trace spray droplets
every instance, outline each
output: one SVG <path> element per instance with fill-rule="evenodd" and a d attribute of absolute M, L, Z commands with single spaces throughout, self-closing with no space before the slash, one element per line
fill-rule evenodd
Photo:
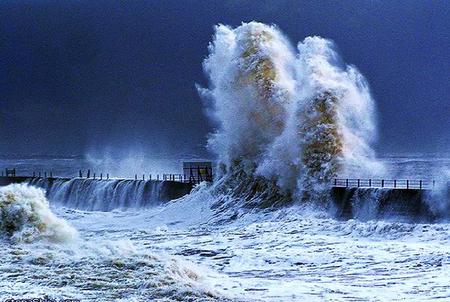
<path fill-rule="evenodd" d="M 200 89 L 202 96 L 207 96 L 208 109 L 217 125 L 216 131 L 212 133 L 208 142 L 209 148 L 217 155 L 224 170 L 224 177 L 243 169 L 245 174 L 264 179 L 277 185 L 282 191 L 301 198 L 326 189 L 332 177 L 357 171 L 360 176 L 381 171 L 381 167 L 375 160 L 370 144 L 376 136 L 374 103 L 363 76 L 353 67 L 344 64 L 335 50 L 331 41 L 318 37 L 308 37 L 298 45 L 296 53 L 289 42 L 276 27 L 250 21 L 234 29 L 223 25 L 216 26 L 216 34 L 210 48 L 210 54 L 203 64 L 210 81 L 209 89 Z"/>

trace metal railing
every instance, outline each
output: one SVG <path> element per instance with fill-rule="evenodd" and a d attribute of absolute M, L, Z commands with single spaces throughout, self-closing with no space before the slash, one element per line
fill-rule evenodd
<path fill-rule="evenodd" d="M 196 184 L 205 181 L 212 181 L 212 174 L 211 170 L 203 171 L 200 167 L 195 169 L 191 168 L 188 174 L 135 174 L 134 176 L 134 180 L 153 181 L 169 181 Z M 11 178 L 25 178 L 64 179 L 70 179 L 70 177 L 62 177 L 54 176 L 52 171 L 46 172 L 34 171 L 28 175 L 16 175 L 16 169 L 5 169 L 0 171 L 0 177 Z M 79 170 L 76 177 L 89 179 L 100 180 L 125 179 L 133 180 L 133 178 L 124 178 L 110 177 L 110 173 L 94 173 L 89 169 L 85 171 Z"/>
<path fill-rule="evenodd" d="M 420 180 L 398 179 L 347 179 L 337 178 L 333 180 L 333 187 L 358 188 L 380 188 L 403 189 L 428 190 L 434 188 L 436 184 L 434 180 Z"/>

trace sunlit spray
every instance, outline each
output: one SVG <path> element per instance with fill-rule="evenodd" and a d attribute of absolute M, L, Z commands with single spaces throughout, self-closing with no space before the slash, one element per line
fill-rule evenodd
<path fill-rule="evenodd" d="M 39 239 L 44 239 L 55 242 L 64 242 L 69 241 L 77 237 L 77 231 L 64 220 L 58 217 L 50 210 L 48 200 L 46 199 L 44 190 L 23 184 L 13 184 L 0 188 L 0 234 L 14 242 L 32 242 Z"/>
<path fill-rule="evenodd" d="M 247 176 L 275 184 L 282 194 L 303 198 L 316 198 L 319 192 L 328 191 L 333 177 L 350 173 L 361 175 L 375 174 L 382 169 L 375 159 L 371 144 L 376 139 L 375 107 L 365 80 L 355 67 L 343 64 L 331 41 L 318 37 L 308 37 L 298 45 L 296 54 L 289 42 L 276 27 L 250 21 L 234 29 L 223 25 L 217 26 L 213 42 L 209 48 L 210 54 L 203 64 L 210 81 L 209 89 L 199 89 L 207 101 L 209 116 L 213 118 L 217 126 L 207 142 L 209 147 L 217 156 L 226 176 L 243 170 Z"/>
<path fill-rule="evenodd" d="M 238 165 L 250 170 L 254 169 L 261 162 L 264 153 L 272 142 L 283 130 L 287 115 L 286 110 L 294 94 L 295 85 L 292 62 L 296 58 L 286 38 L 273 26 L 252 22 L 233 29 L 223 25 L 217 26 L 214 40 L 209 47 L 210 55 L 204 62 L 204 69 L 210 80 L 210 88 L 201 90 L 202 95 L 206 96 L 211 115 L 218 125 L 217 131 L 211 134 L 208 145 L 211 150 L 218 155 L 220 163 L 230 169 Z"/>

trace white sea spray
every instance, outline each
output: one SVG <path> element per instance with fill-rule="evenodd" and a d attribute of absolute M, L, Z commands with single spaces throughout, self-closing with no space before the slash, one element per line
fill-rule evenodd
<path fill-rule="evenodd" d="M 297 52 L 276 26 L 252 22 L 234 28 L 222 25 L 217 26 L 214 39 L 209 48 L 210 54 L 204 62 L 204 69 L 209 79 L 209 88 L 198 88 L 207 105 L 207 112 L 216 125 L 216 130 L 210 136 L 208 146 L 218 156 L 220 171 L 219 175 L 240 177 L 243 184 L 248 177 L 252 186 L 256 179 L 266 189 L 273 190 L 274 184 L 282 195 L 286 194 L 299 198 L 317 199 L 328 188 L 333 177 L 355 173 L 360 177 L 383 174 L 383 166 L 377 162 L 371 145 L 377 138 L 375 104 L 365 79 L 354 66 L 346 65 L 339 56 L 332 41 L 319 37 L 308 37 L 298 45 Z"/>
<path fill-rule="evenodd" d="M 32 242 L 39 239 L 45 239 L 55 242 L 66 242 L 74 239 L 77 235 L 77 231 L 64 220 L 53 214 L 49 207 L 49 203 L 45 196 L 45 192 L 41 189 L 23 184 L 13 184 L 0 188 L 0 232 L 14 242 Z"/>

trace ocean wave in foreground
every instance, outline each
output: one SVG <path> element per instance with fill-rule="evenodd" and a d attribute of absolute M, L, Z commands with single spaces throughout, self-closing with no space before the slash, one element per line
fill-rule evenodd
<path fill-rule="evenodd" d="M 41 239 L 45 239 L 55 242 L 66 242 L 74 239 L 77 235 L 77 231 L 65 221 L 57 217 L 51 211 L 49 207 L 49 203 L 45 196 L 45 191 L 41 189 L 23 184 L 13 184 L 8 186 L 0 188 L 0 231 L 2 236 L 7 238 L 14 242 L 32 242 Z"/>
<path fill-rule="evenodd" d="M 69 298 L 77 298 L 83 301 L 128 301 L 137 301 L 143 298 L 154 300 L 213 301 L 228 299 L 218 293 L 209 282 L 212 274 L 217 279 L 216 273 L 193 264 L 178 257 L 152 252 L 148 244 L 139 248 L 129 241 L 121 241 L 103 240 L 101 235 L 84 239 L 66 220 L 56 216 L 49 208 L 49 204 L 42 189 L 22 184 L 0 188 L 0 231 L 2 235 L 0 255 L 1 260 L 0 267 L 0 297 L 5 298 L 39 298 L 46 297 L 54 299 Z"/>

